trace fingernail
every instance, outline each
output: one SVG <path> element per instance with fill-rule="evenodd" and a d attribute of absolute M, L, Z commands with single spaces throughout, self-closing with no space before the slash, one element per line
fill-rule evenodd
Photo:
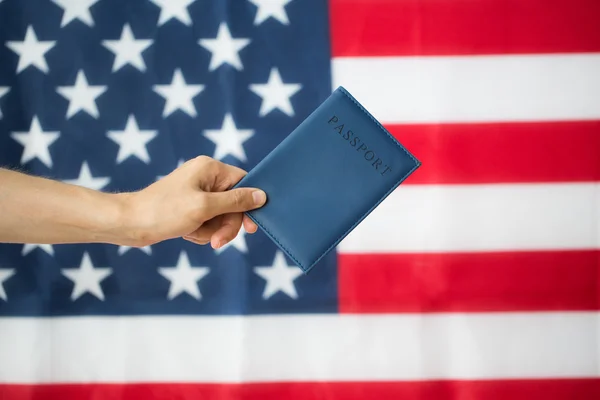
<path fill-rule="evenodd" d="M 254 203 L 259 206 L 265 203 L 266 199 L 266 195 L 263 191 L 259 190 L 255 190 L 252 195 Z"/>

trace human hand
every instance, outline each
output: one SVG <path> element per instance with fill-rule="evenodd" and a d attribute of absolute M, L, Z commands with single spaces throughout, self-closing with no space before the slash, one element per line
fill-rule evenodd
<path fill-rule="evenodd" d="M 134 246 L 141 247 L 165 240 L 180 237 L 197 244 L 206 244 L 210 242 L 213 248 L 219 248 L 235 238 L 243 225 L 248 234 L 256 232 L 258 226 L 242 213 L 260 207 L 267 201 L 264 191 L 252 188 L 239 188 L 228 190 L 245 176 L 246 172 L 241 169 L 205 156 L 200 156 L 186 162 L 168 175 L 140 191 L 126 194 L 128 226 L 133 227 Z"/>

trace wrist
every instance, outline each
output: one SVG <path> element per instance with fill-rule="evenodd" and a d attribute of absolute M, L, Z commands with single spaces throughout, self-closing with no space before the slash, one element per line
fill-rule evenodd
<path fill-rule="evenodd" d="M 111 241 L 115 244 L 136 247 L 142 247 L 148 244 L 150 235 L 140 214 L 139 204 L 136 200 L 136 193 L 124 193 L 110 194 L 112 202 L 112 219 L 107 232 L 111 237 Z"/>

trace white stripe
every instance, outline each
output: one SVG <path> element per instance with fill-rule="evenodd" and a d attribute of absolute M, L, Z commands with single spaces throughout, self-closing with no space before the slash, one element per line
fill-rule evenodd
<path fill-rule="evenodd" d="M 339 252 L 434 252 L 547 249 L 600 249 L 600 184 L 518 184 L 513 185 L 441 185 L 402 185 L 384 201 L 339 244 Z"/>
<path fill-rule="evenodd" d="M 512 314 L 391 315 L 360 316 L 348 315 L 319 315 L 243 317 L 129 317 L 50 319 L 4 319 L 0 324 L 3 339 L 0 343 L 0 381 L 13 383 L 60 382 L 228 382 L 330 380 L 483 379 L 554 377 L 599 377 L 598 340 L 599 336 L 598 313 Z"/>
<path fill-rule="evenodd" d="M 600 54 L 555 55 L 423 57 L 381 57 L 333 58 L 332 63 L 333 87 L 344 86 L 378 119 L 384 123 L 417 122 L 447 122 L 598 119 L 600 114 Z"/>

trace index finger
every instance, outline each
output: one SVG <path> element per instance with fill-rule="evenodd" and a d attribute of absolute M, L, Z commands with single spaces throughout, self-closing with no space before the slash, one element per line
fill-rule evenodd
<path fill-rule="evenodd" d="M 215 159 L 203 157 L 204 162 L 206 163 L 202 169 L 201 167 L 200 177 L 210 182 L 210 191 L 222 191 L 230 189 L 244 177 L 247 173 L 246 171 L 238 167 L 220 161 Z"/>

